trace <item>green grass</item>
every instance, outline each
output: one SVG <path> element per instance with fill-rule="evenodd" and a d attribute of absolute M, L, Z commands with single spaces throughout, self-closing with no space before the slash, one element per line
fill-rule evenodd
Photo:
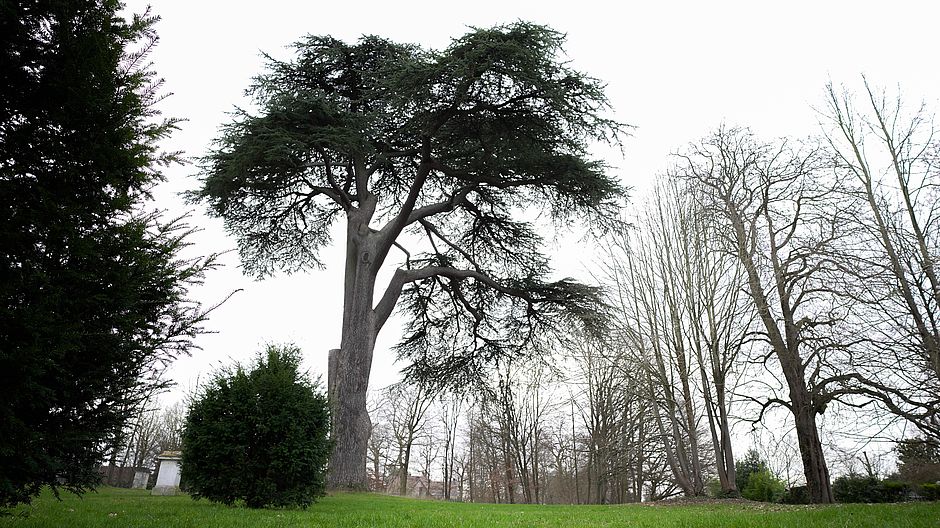
<path fill-rule="evenodd" d="M 255 510 L 217 505 L 183 496 L 154 497 L 143 491 L 105 488 L 80 498 L 65 494 L 61 502 L 46 492 L 31 505 L 18 508 L 9 516 L 0 518 L 0 527 L 142 527 L 165 528 L 190 527 L 222 528 L 237 527 L 465 527 L 772 527 L 812 528 L 817 527 L 940 527 L 940 503 L 923 503 L 876 505 L 790 506 L 752 504 L 566 506 L 467 504 L 417 500 L 373 494 L 339 494 L 327 497 L 305 510 Z"/>

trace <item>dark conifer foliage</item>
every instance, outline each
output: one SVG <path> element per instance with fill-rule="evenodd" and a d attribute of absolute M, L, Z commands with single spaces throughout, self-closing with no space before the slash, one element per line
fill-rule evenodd
<path fill-rule="evenodd" d="M 148 190 L 160 179 L 159 169 L 177 156 L 160 152 L 157 143 L 175 128 L 173 120 L 161 120 L 154 106 L 160 86 L 145 58 L 156 41 L 150 14 L 122 20 L 118 1 L 4 1 L 0 2 L 0 506 L 27 501 L 47 484 L 79 492 L 97 482 L 96 464 L 142 398 L 163 384 L 158 375 L 168 360 L 186 351 L 206 314 L 186 298 L 187 287 L 199 281 L 211 259 L 183 260 L 179 255 L 189 231 L 181 220 L 162 221 L 159 214 L 147 211 Z"/>
<path fill-rule="evenodd" d="M 247 507 L 284 506 L 307 506 L 324 493 L 327 458 L 330 450 L 328 441 L 329 417 L 325 395 L 298 370 L 302 352 L 295 346 L 269 346 L 249 369 L 240 366 L 218 373 L 193 403 L 187 418 L 183 436 L 183 480 L 193 497 L 229 504 L 242 500 Z"/>
<path fill-rule="evenodd" d="M 464 386 L 500 358 L 544 349 L 568 325 L 600 329 L 602 306 L 597 288 L 552 276 L 545 245 L 532 219 L 536 215 L 563 228 L 573 221 L 599 232 L 617 226 L 623 190 L 604 164 L 588 156 L 593 141 L 615 142 L 626 127 L 606 117 L 609 110 L 602 83 L 574 69 L 563 59 L 563 35 L 540 25 L 523 23 L 473 30 L 440 52 L 368 36 L 351 45 L 329 37 L 311 36 L 296 44 L 296 58 L 286 62 L 273 60 L 250 88 L 258 112 L 237 111 L 206 162 L 202 189 L 196 193 L 238 238 L 244 268 L 257 276 L 321 266 L 320 251 L 331 242 L 330 229 L 336 222 L 345 222 L 346 271 L 342 342 L 330 362 L 330 394 L 334 407 L 336 450 L 330 477 L 337 487 L 362 487 L 365 483 L 365 445 L 368 434 L 365 398 L 376 335 L 397 306 L 406 313 L 409 321 L 398 352 L 412 364 L 411 374 L 424 380 Z M 389 284 L 377 287 L 376 276 L 391 254 L 400 264 Z"/>

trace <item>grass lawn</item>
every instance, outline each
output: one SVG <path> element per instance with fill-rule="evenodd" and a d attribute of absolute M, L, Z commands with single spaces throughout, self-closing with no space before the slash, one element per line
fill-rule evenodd
<path fill-rule="evenodd" d="M 468 504 L 418 500 L 372 494 L 339 494 L 327 497 L 305 510 L 252 510 L 194 501 L 187 496 L 155 497 L 145 491 L 103 488 L 80 498 L 66 494 L 60 503 L 49 493 L 44 494 L 31 505 L 18 508 L 9 516 L 0 517 L 0 527 L 119 527 L 123 528 L 232 527 L 481 527 L 773 527 L 940 527 L 940 502 L 878 505 L 792 506 L 749 504 L 566 506 Z"/>

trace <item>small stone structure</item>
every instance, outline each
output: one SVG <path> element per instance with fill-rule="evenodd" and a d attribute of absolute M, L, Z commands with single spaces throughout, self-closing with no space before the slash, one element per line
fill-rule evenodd
<path fill-rule="evenodd" d="M 180 475 L 180 467 L 181 453 L 178 451 L 165 451 L 157 456 L 158 466 L 158 472 L 155 484 L 152 491 L 152 495 L 175 495 L 179 493 Z"/>
<path fill-rule="evenodd" d="M 149 468 L 141 467 L 122 467 L 106 465 L 98 467 L 98 471 L 101 476 L 101 483 L 105 485 L 124 488 L 143 489 L 145 488 L 151 472 Z"/>
<path fill-rule="evenodd" d="M 135 471 L 131 488 L 134 489 L 146 489 L 150 474 L 150 469 L 138 468 Z"/>

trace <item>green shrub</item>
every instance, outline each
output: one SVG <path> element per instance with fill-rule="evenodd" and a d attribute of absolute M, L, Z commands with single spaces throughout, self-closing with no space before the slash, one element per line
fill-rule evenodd
<path fill-rule="evenodd" d="M 878 498 L 877 487 L 879 482 L 878 479 L 871 477 L 864 477 L 856 475 L 838 477 L 833 483 L 832 487 L 835 500 L 841 503 L 865 503 L 878 502 Z"/>
<path fill-rule="evenodd" d="M 754 448 L 747 451 L 744 457 L 735 463 L 736 475 L 736 486 L 739 491 L 743 491 L 747 486 L 750 475 L 758 472 L 767 469 L 767 465 L 760 457 L 759 453 Z"/>
<path fill-rule="evenodd" d="M 789 504 L 810 504 L 810 497 L 806 486 L 795 486 L 786 490 L 779 500 L 780 503 Z"/>
<path fill-rule="evenodd" d="M 932 501 L 936 501 L 940 500 L 940 484 L 934 483 L 924 483 L 919 486 L 919 493 L 921 497 L 925 500 Z"/>
<path fill-rule="evenodd" d="M 874 477 L 866 477 L 855 475 L 850 475 L 837 478 L 833 485 L 833 494 L 836 501 L 842 503 L 875 503 L 898 502 L 906 500 L 910 491 L 910 487 L 907 483 L 889 480 L 882 481 Z"/>
<path fill-rule="evenodd" d="M 785 484 L 780 480 L 773 476 L 769 470 L 765 468 L 755 472 L 751 473 L 748 479 L 747 485 L 742 492 L 742 496 L 747 499 L 755 501 L 771 502 L 775 502 L 782 497 L 785 491 Z"/>
<path fill-rule="evenodd" d="M 902 502 L 908 499 L 911 489 L 910 485 L 906 483 L 892 480 L 885 480 L 880 483 L 880 502 L 892 503 L 895 502 Z"/>
<path fill-rule="evenodd" d="M 298 348 L 269 346 L 265 354 L 258 356 L 250 371 L 238 366 L 217 373 L 193 404 L 188 414 L 183 436 L 182 471 L 192 496 L 230 505 L 240 500 L 249 507 L 282 506 L 307 506 L 325 492 L 325 467 L 329 451 L 328 431 L 329 419 L 326 398 L 320 389 L 299 372 L 300 352 Z"/>
<path fill-rule="evenodd" d="M 716 477 L 708 480 L 705 484 L 706 492 L 709 498 L 722 498 L 724 496 L 720 481 Z"/>
<path fill-rule="evenodd" d="M 737 498 L 741 497 L 740 491 L 736 490 L 728 492 L 722 489 L 721 483 L 718 478 L 712 478 L 706 482 L 706 491 L 709 497 L 718 499 L 733 498 Z"/>

